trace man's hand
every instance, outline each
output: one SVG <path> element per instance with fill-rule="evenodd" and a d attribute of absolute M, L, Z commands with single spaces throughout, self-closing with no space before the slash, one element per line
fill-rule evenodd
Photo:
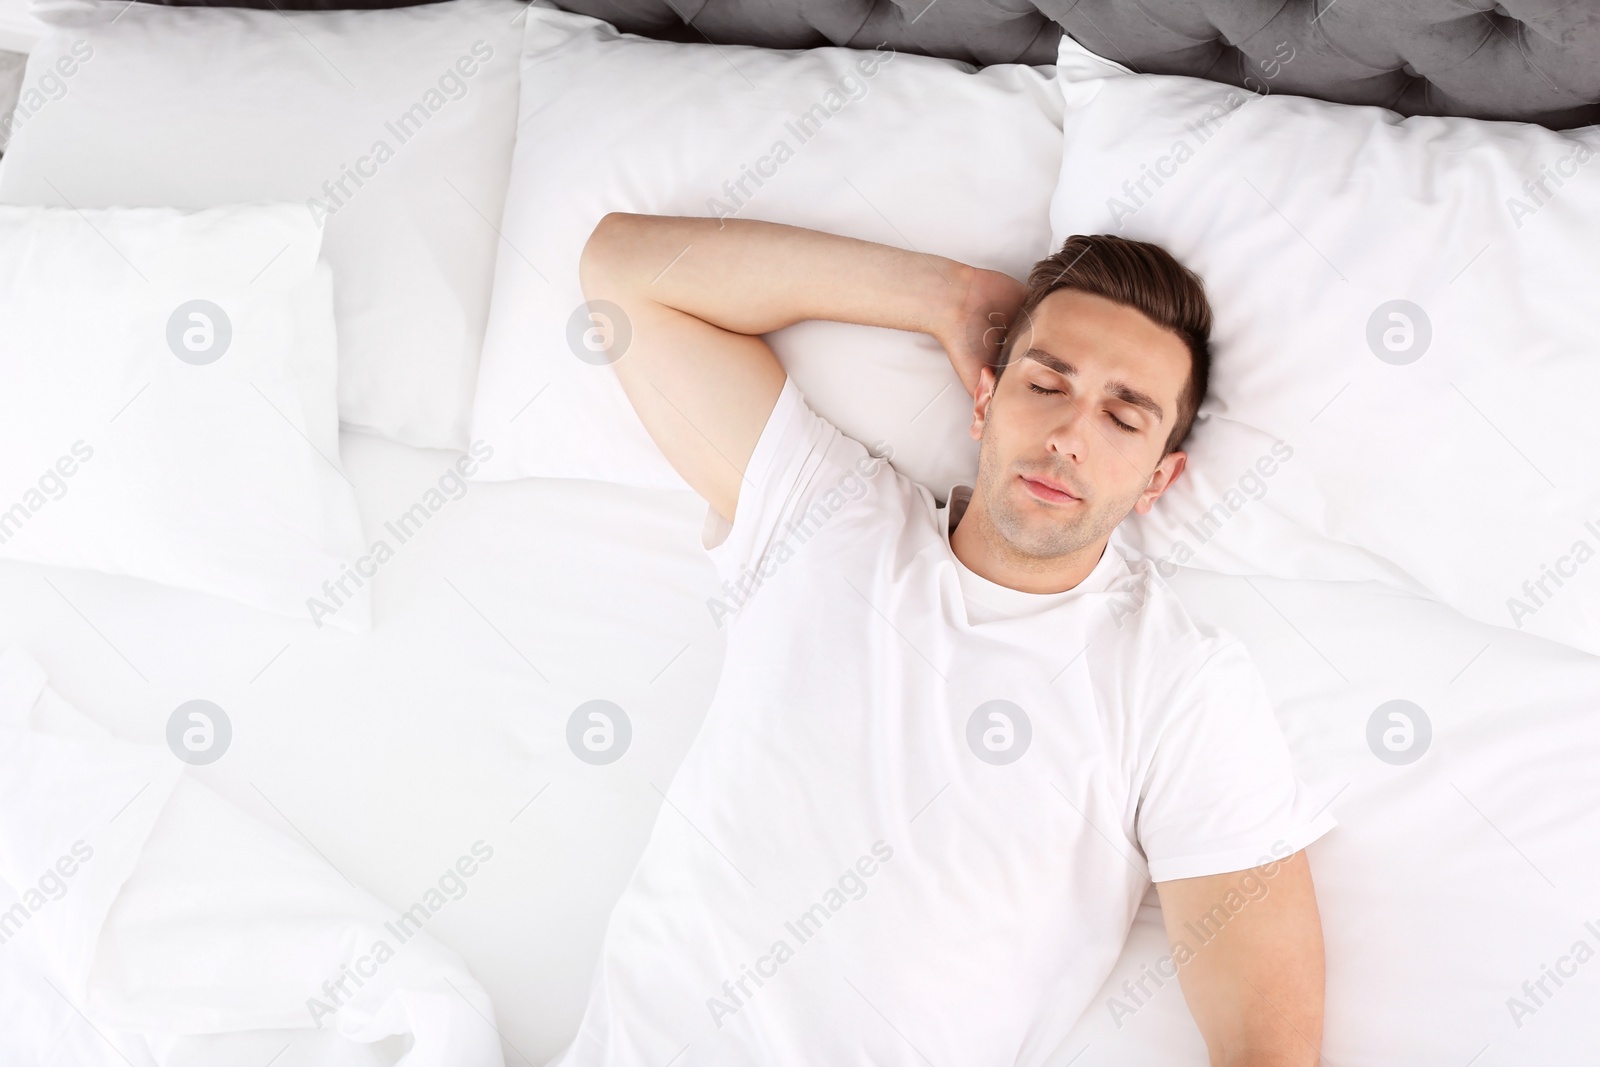
<path fill-rule="evenodd" d="M 1320 1063 L 1324 992 L 1324 950 L 1319 916 L 1308 863 L 1303 850 L 1281 861 L 1241 872 L 1156 883 L 1182 990 L 1206 1042 L 1213 1067 L 1313 1067 Z"/>
<path fill-rule="evenodd" d="M 948 318 L 936 328 L 934 335 L 944 347 L 953 367 L 969 395 L 976 395 L 980 372 L 986 366 L 993 368 L 1010 329 L 1016 325 L 1017 314 L 1027 291 L 1023 284 L 1003 273 L 966 266 L 959 283 L 960 293 L 949 304 Z"/>

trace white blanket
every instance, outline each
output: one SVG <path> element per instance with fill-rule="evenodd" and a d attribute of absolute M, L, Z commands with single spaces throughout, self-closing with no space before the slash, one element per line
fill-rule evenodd
<path fill-rule="evenodd" d="M 410 1067 L 499 1067 L 503 1062 L 491 1001 L 458 958 L 423 930 L 436 891 L 408 921 L 355 885 L 299 840 L 258 822 L 196 780 L 165 747 L 122 742 L 75 710 L 46 685 L 45 671 L 27 652 L 14 645 L 0 653 L 0 875 L 12 889 L 0 902 L 0 995 L 18 1018 L 5 1021 L 9 1055 L 33 1062 L 158 1064 L 162 1067 L 239 1062 L 265 1062 L 294 1045 L 302 1061 L 330 1065 L 392 1063 Z M 41 1019 L 67 1018 L 63 1005 L 90 1022 L 98 1043 L 76 1026 L 70 1051 L 56 1045 L 63 1028 L 40 1026 Z"/>
<path fill-rule="evenodd" d="M 495 849 L 466 894 L 431 919 L 427 934 L 456 951 L 494 998 L 508 1066 L 547 1063 L 577 1031 L 607 917 L 633 868 L 717 683 L 723 640 L 705 605 L 720 585 L 698 541 L 706 507 L 692 494 L 533 479 L 473 487 L 406 545 L 375 581 L 373 632 L 336 635 L 220 600 L 115 576 L 0 562 L 0 645 L 21 644 L 48 668 L 53 687 L 117 735 L 160 745 L 167 714 L 198 695 L 226 707 L 235 728 L 232 748 L 218 763 L 183 771 L 266 825 L 316 850 L 395 909 L 406 908 L 481 835 Z M 1240 637 L 1263 672 L 1299 772 L 1332 806 L 1341 828 L 1310 851 L 1328 948 L 1326 1060 L 1339 1066 L 1590 1067 L 1600 1039 L 1600 955 L 1534 1006 L 1522 989 L 1559 963 L 1600 913 L 1600 659 L 1376 586 L 1182 573 L 1172 583 L 1193 614 Z M 1154 903 L 1142 909 L 1118 970 L 1062 1049 L 1057 1067 L 1205 1067 L 1202 1041 L 1174 982 L 1135 1003 L 1122 988 L 1169 950 Z M 0 1064 L 148 1066 L 149 1053 L 118 1055 L 47 985 L 8 979 L 19 937 L 0 947 Z M 302 1030 L 235 1033 L 213 1051 L 189 1037 L 191 1062 L 247 1067 L 395 1062 L 405 1039 L 358 1045 L 302 1015 Z M 345 433 L 342 452 L 370 529 L 405 511 L 455 458 Z M 573 710 L 591 698 L 618 702 L 634 721 L 633 747 L 616 763 L 596 767 L 575 757 L 564 732 Z M 1431 748 L 1412 765 L 1388 765 L 1367 747 L 1372 712 L 1391 699 L 1413 700 L 1432 720 Z M 135 791 L 107 799 L 104 821 Z M 1513 995 L 1537 1010 L 1512 1019 Z M 36 885 L 43 866 L 32 860 L 21 876 Z M 33 712 L 36 728 L 49 719 L 50 699 Z M 189 865 L 217 847 L 202 838 Z"/>

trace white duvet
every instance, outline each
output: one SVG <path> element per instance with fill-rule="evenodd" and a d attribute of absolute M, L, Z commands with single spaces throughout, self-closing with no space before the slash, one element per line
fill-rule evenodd
<path fill-rule="evenodd" d="M 7 1010 L 4 1062 L 179 1065 L 242 1062 L 296 1048 L 300 1061 L 331 1065 L 393 1062 L 408 1067 L 486 1067 L 503 1063 L 490 999 L 459 959 L 420 929 L 425 918 L 400 919 L 303 843 L 252 818 L 195 780 L 164 746 L 124 743 L 76 711 L 49 688 L 43 668 L 15 645 L 0 653 L 0 872 L 11 891 L 0 902 L 0 984 Z M 38 1026 L 40 1019 L 65 1018 L 63 1004 L 91 1024 L 89 1031 Z M 368 1046 L 402 1037 L 398 1060 Z"/>
<path fill-rule="evenodd" d="M 705 508 L 692 494 L 540 480 L 470 487 L 385 566 L 374 586 L 374 630 L 346 635 L 132 579 L 0 562 L 0 646 L 21 645 L 48 670 L 50 686 L 180 783 L 149 810 L 163 777 L 105 781 L 76 757 L 56 767 L 76 778 L 77 812 L 0 800 L 8 839 L 20 821 L 30 852 L 0 874 L 16 895 L 82 837 L 96 852 L 39 915 L 88 986 L 82 1016 L 43 981 L 73 992 L 20 937 L 0 947 L 0 1064 L 124 1064 L 100 1035 L 121 1043 L 128 1061 L 232 1067 L 395 1063 L 447 1041 L 445 1062 L 472 1063 L 483 1039 L 510 1064 L 547 1064 L 577 1032 L 607 915 L 627 880 L 715 687 L 723 640 L 706 606 L 718 583 L 698 541 Z M 1510 630 L 1468 621 L 1447 607 L 1375 585 L 1218 576 L 1182 570 L 1172 584 L 1194 616 L 1239 636 L 1262 671 L 1301 777 L 1331 804 L 1341 829 L 1310 848 L 1328 950 L 1326 1060 L 1341 1067 L 1587 1065 L 1600 1041 L 1600 958 L 1578 965 L 1574 947 L 1600 917 L 1600 658 Z M 1176 984 L 1138 983 L 1168 949 L 1153 896 L 1141 910 L 1117 971 L 1057 1052 L 1055 1067 L 1205 1066 L 1205 1050 Z M 368 988 L 406 1007 L 413 1034 L 366 1042 L 330 1021 L 315 1031 L 305 1004 L 482 837 L 495 853 L 425 928 L 482 982 L 504 1044 L 438 976 L 475 995 L 453 957 L 413 939 Z M 343 455 L 369 528 L 405 509 L 455 458 L 345 434 Z M 217 763 L 176 772 L 161 740 L 171 709 L 196 695 L 218 702 L 233 717 L 233 747 Z M 571 712 L 589 699 L 614 700 L 633 720 L 631 748 L 605 767 L 578 760 L 565 739 Z M 1394 698 L 1413 701 L 1431 720 L 1430 748 L 1409 766 L 1381 761 L 1366 740 L 1373 711 Z M 87 753 L 111 743 L 72 721 L 47 689 L 27 732 L 6 726 L 5 751 L 27 739 L 27 764 L 83 733 Z M 216 968 L 216 983 L 138 1001 L 183 965 Z M 80 826 L 112 816 L 148 780 L 153 784 L 109 826 L 135 844 L 94 843 Z M 341 1020 L 374 1037 L 396 1020 L 356 1004 Z M 236 1011 L 222 1038 L 198 1039 L 193 1013 Z M 133 872 L 118 891 L 88 880 L 121 858 Z M 162 901 L 212 900 L 191 928 Z M 140 1012 L 146 1037 L 112 1023 L 106 1011 Z M 273 1012 L 239 991 L 271 989 L 280 1000 Z M 190 877 L 245 897 L 181 888 Z"/>

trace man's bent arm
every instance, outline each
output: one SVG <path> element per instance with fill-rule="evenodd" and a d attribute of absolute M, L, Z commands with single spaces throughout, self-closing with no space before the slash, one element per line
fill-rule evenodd
<path fill-rule="evenodd" d="M 801 228 L 752 220 L 722 220 L 613 213 L 600 220 L 580 260 L 580 276 L 587 301 L 611 301 L 624 311 L 632 338 L 614 366 L 626 394 L 661 451 L 694 490 L 731 522 L 746 466 L 781 390 L 785 373 L 769 346 L 758 336 L 806 319 L 827 319 L 949 336 L 972 282 L 974 269 L 953 260 Z"/>
<path fill-rule="evenodd" d="M 1313 1067 L 1320 1063 L 1324 997 L 1324 944 L 1308 861 L 1303 850 L 1275 863 L 1239 872 L 1156 883 L 1184 997 L 1205 1039 L 1213 1067 Z"/>

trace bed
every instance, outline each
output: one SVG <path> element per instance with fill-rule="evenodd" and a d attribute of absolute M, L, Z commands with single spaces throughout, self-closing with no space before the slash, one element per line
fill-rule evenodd
<path fill-rule="evenodd" d="M 523 48 L 522 118 L 515 83 L 485 58 L 460 98 L 507 127 L 471 164 L 512 172 L 497 192 L 462 176 L 428 208 L 481 228 L 476 246 L 388 243 L 385 255 L 479 264 L 450 283 L 452 306 L 480 307 L 478 332 L 429 318 L 427 343 L 485 352 L 475 382 L 450 360 L 407 362 L 421 386 L 353 393 L 406 338 L 339 303 L 339 413 L 307 414 L 307 444 L 325 439 L 367 542 L 437 497 L 352 597 L 295 585 L 294 602 L 321 598 L 330 626 L 242 585 L 223 587 L 148 549 L 152 577 L 49 556 L 0 560 L 0 860 L 0 916 L 17 915 L 0 946 L 0 1062 L 24 1064 L 547 1064 L 577 1031 L 609 911 L 627 883 L 713 694 L 727 636 L 708 606 L 723 595 L 701 543 L 705 504 L 638 453 L 640 429 L 617 423 L 616 393 L 568 391 L 587 413 L 570 423 L 538 406 L 541 382 L 561 393 L 581 358 L 543 376 L 502 354 L 538 320 L 564 327 L 570 297 L 491 311 L 508 276 L 522 284 L 555 259 L 587 228 L 557 225 L 562 204 L 687 211 L 753 155 L 739 145 L 685 179 L 691 199 L 655 203 L 632 174 L 530 179 L 511 135 L 549 145 L 606 103 L 527 105 L 529 54 L 580 70 L 601 53 L 538 53 L 505 18 L 506 49 Z M 1455 367 L 1456 393 L 1489 409 L 1459 460 L 1550 509 L 1463 529 L 1462 482 L 1445 483 L 1429 514 L 1393 516 L 1392 488 L 1290 464 L 1205 552 L 1164 572 L 1194 617 L 1238 636 L 1263 673 L 1298 772 L 1340 824 L 1310 848 L 1328 949 L 1325 1059 L 1334 1064 L 1580 1065 L 1600 1038 L 1600 806 L 1600 584 L 1581 566 L 1520 625 L 1506 623 L 1502 602 L 1552 551 L 1504 558 L 1532 529 L 1600 516 L 1582 472 L 1597 353 L 1578 309 L 1555 309 L 1588 282 L 1549 267 L 1482 326 L 1497 342 L 1535 312 L 1569 332 L 1527 340 L 1533 380 L 1567 396 L 1493 408 L 1505 367 Z M 920 54 L 1033 109 L 1017 123 L 1062 122 L 1053 63 L 1142 98 L 1094 59 L 1157 74 L 1259 94 L 1230 123 L 1324 121 L 1302 97 L 1442 121 L 1484 119 L 1530 153 L 1600 117 L 1600 23 L 1577 5 L 1114 3 L 827 4 L 784 13 L 757 3 L 671 5 L 573 0 L 551 25 L 596 49 L 620 47 L 609 27 L 699 49 L 692 69 L 778 86 L 838 73 L 886 43 L 899 52 L 864 98 L 897 107 L 897 74 Z M 1135 174 L 1154 141 L 1119 149 L 1086 118 L 1077 133 L 1101 165 L 1058 177 L 1059 146 L 1040 156 L 1049 186 L 988 204 L 964 231 L 868 166 L 841 200 L 762 187 L 756 211 L 1023 268 L 1057 236 L 1097 222 L 1100 171 Z M 913 396 L 889 430 L 907 475 L 933 483 L 972 461 L 939 441 L 962 414 L 929 347 L 802 326 L 774 340 L 794 379 L 848 430 L 872 433 L 898 392 Z M 1175 981 L 1159 978 L 1167 945 L 1153 889 L 1097 1002 L 1043 1062 L 1055 1067 L 1207 1062 Z M 105 48 L 19 129 L 0 167 L 0 202 L 91 211 L 168 203 L 153 165 L 122 188 L 89 179 L 96 144 L 131 161 L 136 134 L 107 117 L 95 143 L 44 140 L 121 83 L 89 79 L 125 59 Z M 1348 446 L 1355 431 L 1305 368 L 1295 375 L 1224 373 L 1191 507 L 1203 512 L 1273 436 L 1293 437 L 1306 467 Z M 1472 235 L 1425 298 L 1440 351 L 1467 312 L 1444 302 L 1459 280 L 1494 287 L 1548 262 L 1556 240 L 1595 224 L 1594 176 L 1580 169 L 1565 196 L 1539 198 L 1483 239 L 1508 254 L 1478 260 L 1469 199 L 1448 216 Z M 376 180 L 321 243 L 340 293 L 384 294 L 385 274 L 357 277 L 357 226 L 394 209 Z M 1334 210 L 1318 231 L 1305 207 L 1258 175 L 1257 194 L 1334 270 L 1361 277 L 1329 235 L 1356 222 Z M 597 700 L 620 710 L 631 734 L 619 759 L 589 761 L 570 740 L 574 715 Z M 95 0 L 55 0 L 54 48 L 111 29 Z M 1169 201 L 1150 197 L 1132 217 L 1133 230 L 1204 244 Z M 1169 561 L 1188 514 L 1117 536 L 1129 551 Z M 815 350 L 840 344 L 884 370 L 857 396 Z M 1414 432 L 1391 427 L 1354 452 L 1364 471 L 1455 421 Z M 1226 253 L 1315 258 L 1283 234 Z M 294 59 L 329 80 L 357 70 L 334 52 Z M 1321 424 L 1301 434 L 1272 421 L 1286 396 Z M 786 179 L 842 165 L 819 146 L 782 171 Z M 401 949 L 341 986 L 369 940 Z M 1004 259 L 982 231 L 1039 230 Z M 463 139 L 475 129 L 453 102 L 430 124 Z M 185 721 L 227 731 L 182 757 Z M 1203 202 L 1224 220 L 1250 192 L 1232 188 Z M 1382 498 L 1387 517 L 1363 526 L 1351 501 Z M 1264 548 L 1293 525 L 1316 552 Z M 291 248 L 309 231 L 300 221 L 265 219 Z M 703 132 L 689 123 L 662 136 L 694 154 Z M 642 169 L 668 150 L 629 130 Z M 309 253 L 291 295 L 322 285 Z M 312 479 L 315 459 L 259 476 Z M 1438 468 L 1393 460 L 1397 482 Z M 1394 371 L 1377 346 L 1361 374 Z M 378 12 L 326 13 L 347 29 Z M 1500 181 L 1484 203 L 1524 195 Z M 318 491 L 345 493 L 324 467 Z M 86 837 L 94 859 L 61 847 Z M 1440 238 L 1416 215 L 1419 243 Z M 680 61 L 640 51 L 628 63 Z M 739 129 L 723 112 L 706 129 Z M 178 718 L 196 700 L 208 719 Z"/>

